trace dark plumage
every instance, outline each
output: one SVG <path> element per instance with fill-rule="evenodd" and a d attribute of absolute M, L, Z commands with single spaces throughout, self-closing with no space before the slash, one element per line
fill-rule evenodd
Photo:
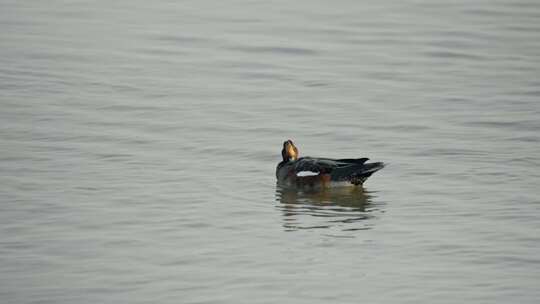
<path fill-rule="evenodd" d="M 318 158 L 306 157 L 298 158 L 298 150 L 291 140 L 286 140 L 283 145 L 282 154 L 283 159 L 278 165 L 276 169 L 276 176 L 279 184 L 289 187 L 304 188 L 312 188 L 354 185 L 360 185 L 364 183 L 367 178 L 377 171 L 384 167 L 384 163 L 380 162 L 367 163 L 368 158 L 350 159 L 352 158 L 340 159 Z"/>

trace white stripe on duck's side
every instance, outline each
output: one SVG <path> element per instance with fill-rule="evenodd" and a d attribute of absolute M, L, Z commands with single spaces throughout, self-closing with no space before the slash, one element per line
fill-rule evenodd
<path fill-rule="evenodd" d="M 299 177 L 314 176 L 319 175 L 320 172 L 306 171 L 301 171 L 297 173 L 296 176 Z"/>

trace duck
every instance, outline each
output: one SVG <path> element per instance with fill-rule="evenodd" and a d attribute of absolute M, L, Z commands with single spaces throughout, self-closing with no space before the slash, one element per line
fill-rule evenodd
<path fill-rule="evenodd" d="M 360 186 L 374 173 L 385 167 L 384 162 L 372 162 L 368 163 L 369 158 L 345 158 L 341 159 L 306 157 L 299 157 L 299 151 L 291 139 L 285 141 L 281 152 L 282 156 L 282 161 L 278 163 L 276 170 L 276 176 L 278 185 L 288 188 L 307 189 L 318 189 L 349 186 Z"/>

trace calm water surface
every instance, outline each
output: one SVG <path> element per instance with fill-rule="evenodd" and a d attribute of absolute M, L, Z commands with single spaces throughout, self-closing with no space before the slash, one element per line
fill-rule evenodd
<path fill-rule="evenodd" d="M 538 1 L 242 1 L 1 1 L 0 13 L 0 303 L 537 303 L 540 299 L 540 5 Z M 389 165 L 369 179 L 362 189 L 340 189 L 317 194 L 286 191 L 276 187 L 274 173 L 283 140 L 293 138 L 303 155 L 333 157 L 368 157 Z"/>

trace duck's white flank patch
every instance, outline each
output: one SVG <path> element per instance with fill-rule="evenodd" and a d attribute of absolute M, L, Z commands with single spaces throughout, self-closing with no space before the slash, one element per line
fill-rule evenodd
<path fill-rule="evenodd" d="M 315 176 L 319 174 L 319 172 L 307 171 L 301 171 L 296 174 L 299 177 L 311 176 Z"/>

